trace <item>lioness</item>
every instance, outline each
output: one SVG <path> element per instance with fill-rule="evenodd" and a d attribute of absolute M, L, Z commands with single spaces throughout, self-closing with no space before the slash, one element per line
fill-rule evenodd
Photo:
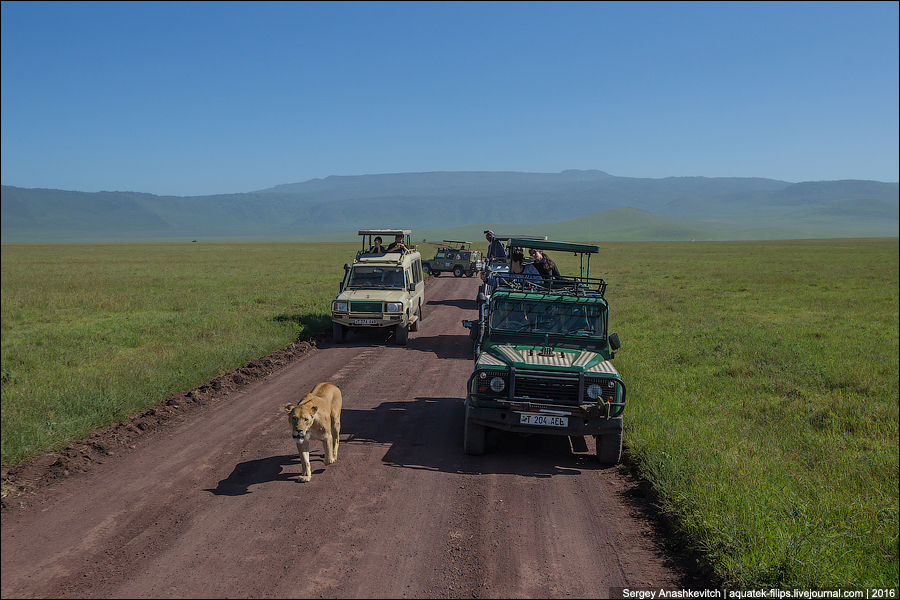
<path fill-rule="evenodd" d="M 323 382 L 316 385 L 311 392 L 305 395 L 298 405 L 289 404 L 285 407 L 292 429 L 292 437 L 302 458 L 302 470 L 299 478 L 299 482 L 309 482 L 311 478 L 311 470 L 309 458 L 309 440 L 322 440 L 324 449 L 324 462 L 326 466 L 331 464 L 337 459 L 340 429 L 340 416 L 342 404 L 342 396 L 338 387 L 330 383 Z"/>

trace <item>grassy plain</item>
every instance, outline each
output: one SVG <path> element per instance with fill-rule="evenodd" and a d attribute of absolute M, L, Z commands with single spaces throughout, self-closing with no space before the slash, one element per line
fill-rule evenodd
<path fill-rule="evenodd" d="M 2 461 L 5 466 L 29 459 L 49 448 L 60 448 L 98 428 L 116 422 L 177 393 L 285 346 L 300 337 L 318 331 L 330 323 L 330 305 L 343 273 L 342 266 L 357 248 L 356 244 L 303 245 L 291 244 L 187 244 L 55 245 L 3 245 L 2 256 Z"/>
<path fill-rule="evenodd" d="M 625 436 L 626 458 L 655 488 L 661 510 L 671 518 L 682 541 L 703 554 L 723 584 L 741 588 L 827 589 L 898 588 L 898 239 L 861 240 L 813 240 L 790 242 L 604 243 L 592 263 L 592 275 L 607 278 L 612 330 L 618 332 L 623 345 L 615 361 L 629 388 Z M 2 462 L 16 464 L 118 420 L 327 325 L 329 305 L 347 259 L 357 244 L 201 244 L 80 246 L 2 246 Z M 577 267 L 574 256 L 553 256 L 565 274 Z"/>

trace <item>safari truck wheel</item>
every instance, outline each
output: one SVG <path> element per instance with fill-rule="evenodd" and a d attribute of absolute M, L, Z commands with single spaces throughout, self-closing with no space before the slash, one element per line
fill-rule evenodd
<path fill-rule="evenodd" d="M 333 322 L 333 339 L 334 343 L 343 343 L 346 338 L 346 327 L 338 323 Z"/>
<path fill-rule="evenodd" d="M 595 436 L 597 458 L 601 464 L 610 465 L 618 463 L 621 457 L 622 447 L 622 430 L 611 433 Z"/>
<path fill-rule="evenodd" d="M 468 277 L 473 277 L 475 273 L 475 270 L 473 269 L 468 271 L 464 274 Z"/>
<path fill-rule="evenodd" d="M 486 427 L 482 425 L 473 423 L 469 415 L 469 408 L 467 404 L 466 411 L 466 418 L 464 426 L 464 452 L 468 455 L 483 455 L 485 451 L 486 441 Z"/>
<path fill-rule="evenodd" d="M 395 343 L 399 345 L 407 345 L 408 341 L 409 327 L 405 324 L 398 324 L 395 328 L 394 339 Z"/>
<path fill-rule="evenodd" d="M 453 273 L 455 277 L 462 277 L 464 273 L 462 267 L 457 265 L 453 270 Z"/>
<path fill-rule="evenodd" d="M 413 321 L 409 326 L 409 330 L 415 332 L 419 331 L 419 323 L 421 320 L 421 306 L 418 307 L 416 313 L 416 317 Z"/>

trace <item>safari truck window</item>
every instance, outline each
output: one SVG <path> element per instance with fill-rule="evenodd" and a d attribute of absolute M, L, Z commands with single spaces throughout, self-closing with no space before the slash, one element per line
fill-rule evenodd
<path fill-rule="evenodd" d="M 490 328 L 497 331 L 548 333 L 552 334 L 600 337 L 605 337 L 603 313 L 599 307 L 574 304 L 552 304 L 521 301 L 502 301 L 496 303 L 490 314 Z"/>
<path fill-rule="evenodd" d="M 404 289 L 404 277 L 402 268 L 388 268 L 373 266 L 355 266 L 351 272 L 347 287 L 351 289 L 368 288 Z"/>

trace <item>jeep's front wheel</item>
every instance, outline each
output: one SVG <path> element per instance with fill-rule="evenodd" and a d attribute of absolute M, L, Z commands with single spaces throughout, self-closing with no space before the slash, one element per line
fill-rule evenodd
<path fill-rule="evenodd" d="M 333 322 L 333 341 L 336 343 L 341 343 L 345 341 L 346 337 L 346 327 L 338 323 Z"/>
<path fill-rule="evenodd" d="M 606 434 L 594 436 L 596 444 L 596 454 L 600 463 L 606 465 L 612 465 L 618 463 L 621 457 L 622 447 L 622 430 L 620 429 L 614 432 Z"/>
<path fill-rule="evenodd" d="M 394 339 L 395 343 L 399 345 L 407 345 L 408 341 L 409 330 L 409 326 L 406 324 L 398 324 L 395 328 Z"/>
<path fill-rule="evenodd" d="M 409 326 L 410 331 L 419 332 L 419 324 L 421 320 L 421 305 L 416 309 L 415 319 Z"/>
<path fill-rule="evenodd" d="M 474 423 L 469 414 L 469 407 L 467 403 L 466 410 L 466 417 L 464 425 L 464 452 L 468 455 L 483 455 L 485 451 L 486 441 L 486 427 L 482 425 Z"/>
<path fill-rule="evenodd" d="M 464 273 L 462 267 L 457 265 L 453 270 L 453 273 L 455 277 L 462 277 Z"/>

